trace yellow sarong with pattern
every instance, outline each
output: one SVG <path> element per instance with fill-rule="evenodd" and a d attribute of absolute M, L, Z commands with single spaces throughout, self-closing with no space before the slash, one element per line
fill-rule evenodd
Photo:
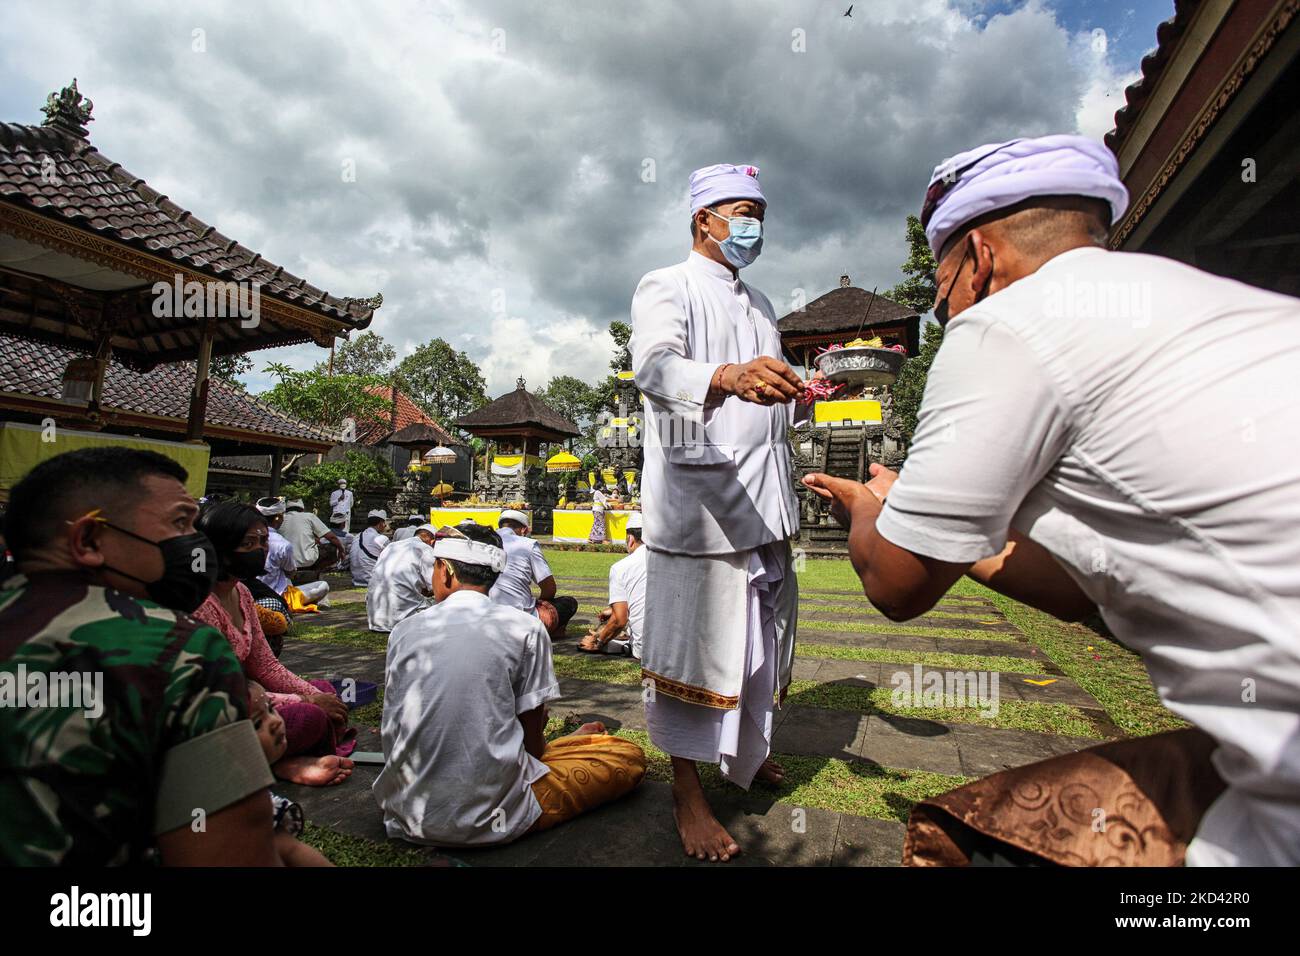
<path fill-rule="evenodd" d="M 646 772 L 646 757 L 641 747 L 634 742 L 606 734 L 561 737 L 548 744 L 541 758 L 551 772 L 531 785 L 543 813 L 531 828 L 532 832 L 545 830 L 608 802 L 621 798 L 640 784 Z"/>

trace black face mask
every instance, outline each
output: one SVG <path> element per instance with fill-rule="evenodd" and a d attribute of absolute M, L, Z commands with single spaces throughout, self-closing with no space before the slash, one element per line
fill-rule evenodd
<path fill-rule="evenodd" d="M 203 603 L 211 592 L 217 578 L 219 565 L 215 549 L 210 540 L 200 532 L 176 536 L 156 542 L 100 519 L 107 527 L 158 548 L 164 561 L 163 576 L 156 581 L 148 582 L 129 573 L 105 564 L 105 569 L 145 585 L 147 595 L 160 606 L 190 614 Z"/>
<path fill-rule="evenodd" d="M 222 561 L 222 569 L 223 573 L 232 575 L 241 580 L 248 580 L 259 576 L 264 573 L 268 552 L 268 548 L 247 552 L 235 552 Z"/>

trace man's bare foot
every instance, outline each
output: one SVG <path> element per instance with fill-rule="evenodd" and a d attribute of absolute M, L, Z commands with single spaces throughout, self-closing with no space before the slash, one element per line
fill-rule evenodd
<path fill-rule="evenodd" d="M 272 770 L 276 777 L 289 782 L 310 786 L 328 786 L 343 783 L 352 773 L 354 764 L 352 760 L 331 755 L 321 757 L 299 756 L 284 758 L 274 764 Z"/>
<path fill-rule="evenodd" d="M 702 861 L 726 862 L 741 852 L 741 848 L 715 817 L 707 801 L 693 763 L 679 758 L 673 758 L 674 773 L 673 794 L 673 813 L 685 854 Z"/>
<path fill-rule="evenodd" d="M 767 758 L 754 776 L 756 780 L 765 784 L 778 785 L 783 781 L 785 771 L 783 767 L 773 759 Z"/>

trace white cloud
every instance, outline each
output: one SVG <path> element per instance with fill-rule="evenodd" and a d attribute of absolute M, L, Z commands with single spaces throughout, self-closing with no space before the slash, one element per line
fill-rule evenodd
<path fill-rule="evenodd" d="M 940 159 L 977 143 L 1072 129 L 1100 137 L 1130 80 L 1085 33 L 1070 35 L 1038 1 L 986 17 L 977 5 L 918 0 L 860 3 L 849 20 L 841 8 L 763 0 L 623 6 L 590 0 L 544 5 L 519 2 L 297 3 L 266 5 L 251 17 L 243 4 L 139 2 L 121 6 L 11 0 L 6 7 L 8 34 L 24 40 L 0 47 L 0 119 L 35 123 L 44 94 L 76 76 L 97 107 L 91 143 L 221 230 L 335 295 L 386 296 L 373 327 L 403 355 L 437 335 L 479 360 L 494 395 L 523 375 L 537 388 L 552 374 L 603 375 L 612 345 L 604 330 L 612 319 L 626 320 L 630 296 L 642 273 L 685 257 L 688 247 L 685 179 L 694 167 L 717 161 L 755 162 L 771 202 L 765 255 L 745 275 L 781 306 L 798 287 L 811 299 L 835 286 L 843 270 L 859 285 L 886 289 L 901 278 L 904 216 L 917 209 L 930 171 Z M 306 368 L 327 353 L 304 346 L 253 355 L 257 369 L 273 358 Z M 191 51 L 193 28 L 206 30 L 206 53 Z M 807 53 L 791 50 L 791 30 L 805 30 Z M 356 182 L 342 181 L 343 161 L 355 160 Z M 655 161 L 656 181 L 641 180 L 646 158 Z"/>

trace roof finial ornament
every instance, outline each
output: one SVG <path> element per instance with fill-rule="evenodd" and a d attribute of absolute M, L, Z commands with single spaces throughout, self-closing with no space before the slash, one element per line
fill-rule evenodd
<path fill-rule="evenodd" d="M 849 287 L 851 283 L 849 275 L 847 273 L 840 275 L 840 287 L 845 288 Z"/>
<path fill-rule="evenodd" d="M 516 384 L 518 390 L 525 390 L 526 379 L 522 375 L 517 378 Z"/>
<path fill-rule="evenodd" d="M 42 110 L 46 116 L 43 125 L 62 130 L 82 139 L 88 138 L 89 134 L 87 124 L 92 121 L 93 102 L 79 93 L 75 76 L 71 85 L 55 93 L 50 93 Z"/>

